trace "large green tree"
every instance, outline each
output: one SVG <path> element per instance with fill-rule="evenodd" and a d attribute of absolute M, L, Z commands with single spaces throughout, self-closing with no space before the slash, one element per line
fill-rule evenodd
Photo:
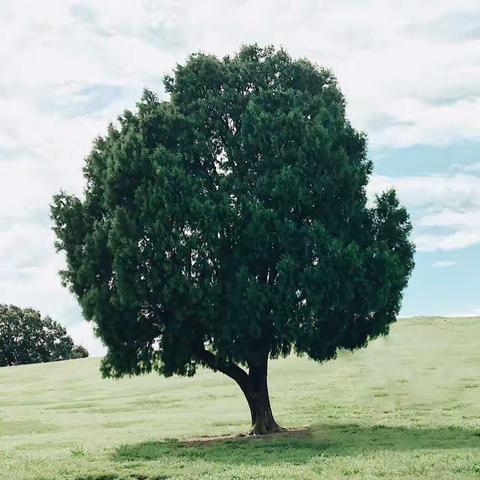
<path fill-rule="evenodd" d="M 155 371 L 165 375 L 193 375 L 200 364 L 222 372 L 238 382 L 250 406 L 253 435 L 279 430 L 270 406 L 267 384 L 267 361 L 294 351 L 321 362 L 333 358 L 339 348 L 354 349 L 366 345 L 369 339 L 387 333 L 399 310 L 403 290 L 413 267 L 413 244 L 408 240 L 411 227 L 406 210 L 399 205 L 394 190 L 382 194 L 368 207 L 365 189 L 373 166 L 366 156 L 366 136 L 354 130 L 345 115 L 345 101 L 331 72 L 304 60 L 293 60 L 284 50 L 245 45 L 238 54 L 222 58 L 196 53 L 164 80 L 169 99 L 163 102 L 147 90 L 134 112 L 126 111 L 104 137 L 97 139 L 84 167 L 86 185 L 84 199 L 62 193 L 55 197 L 51 208 L 58 249 L 66 252 L 67 266 L 62 279 L 78 298 L 87 319 L 94 322 L 98 333 L 109 349 L 102 366 L 104 375 L 116 377 Z"/>
<path fill-rule="evenodd" d="M 62 325 L 48 317 L 42 317 L 38 311 L 30 308 L 25 309 L 12 305 L 0 304 L 0 366 L 7 366 L 63 360 L 88 356 L 88 352 L 84 347 L 76 346 Z"/>

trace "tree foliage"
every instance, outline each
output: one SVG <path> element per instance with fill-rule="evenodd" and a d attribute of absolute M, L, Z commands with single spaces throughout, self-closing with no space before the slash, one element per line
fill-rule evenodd
<path fill-rule="evenodd" d="M 81 345 L 76 345 L 72 348 L 70 356 L 71 359 L 76 359 L 85 358 L 89 356 L 88 350 L 83 346 Z"/>
<path fill-rule="evenodd" d="M 84 347 L 76 346 L 62 325 L 48 317 L 42 317 L 38 311 L 29 308 L 24 309 L 11 305 L 0 304 L 0 366 L 7 366 L 63 360 L 74 358 L 79 358 L 79 351 L 83 357 L 88 356 L 88 352 Z"/>
<path fill-rule="evenodd" d="M 109 351 L 103 362 L 104 375 L 139 374 L 155 370 L 164 375 L 193 375 L 200 363 L 235 377 L 251 405 L 260 388 L 267 399 L 266 380 L 267 359 L 289 354 L 293 350 L 320 362 L 333 358 L 339 348 L 354 349 L 366 345 L 369 339 L 387 333 L 399 310 L 402 293 L 413 267 L 413 244 L 409 241 L 410 225 L 407 212 L 399 204 L 393 189 L 379 196 L 371 207 L 367 205 L 366 186 L 373 167 L 366 153 L 366 136 L 353 129 L 345 115 L 345 102 L 332 73 L 305 60 L 293 60 L 285 51 L 245 45 L 236 56 L 222 58 L 196 53 L 164 80 L 169 99 L 161 102 L 152 92 L 146 90 L 135 112 L 126 111 L 102 138 L 98 138 L 84 165 L 86 184 L 84 199 L 63 193 L 56 195 L 51 208 L 58 249 L 66 252 L 67 266 L 62 279 L 78 298 L 87 319 L 92 320 Z"/>

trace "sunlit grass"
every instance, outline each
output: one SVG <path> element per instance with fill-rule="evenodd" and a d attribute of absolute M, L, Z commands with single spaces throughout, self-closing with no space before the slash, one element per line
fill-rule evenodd
<path fill-rule="evenodd" d="M 480 478 L 480 319 L 422 319 L 400 320 L 393 328 L 390 336 L 376 340 L 367 349 L 353 353 L 342 352 L 336 360 L 323 365 L 296 357 L 271 362 L 270 387 L 274 412 L 280 424 L 296 431 L 267 438 L 234 438 L 235 434 L 248 430 L 248 410 L 239 390 L 229 379 L 217 373 L 202 370 L 196 377 L 163 379 L 153 376 L 114 381 L 101 379 L 98 370 L 98 358 L 0 369 L 0 480 L 73 480 L 248 479 L 429 478 L 441 479 Z M 199 437 L 229 436 L 224 439 L 199 440 Z"/>

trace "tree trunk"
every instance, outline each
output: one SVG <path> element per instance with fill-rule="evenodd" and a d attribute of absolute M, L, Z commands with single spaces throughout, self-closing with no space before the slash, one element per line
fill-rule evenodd
<path fill-rule="evenodd" d="M 249 387 L 247 392 L 243 391 L 246 397 L 250 408 L 252 424 L 252 427 L 249 433 L 252 435 L 259 435 L 281 431 L 281 427 L 277 424 L 273 416 L 270 403 L 267 381 L 268 361 L 268 355 L 258 363 L 253 364 L 249 364 Z"/>
<path fill-rule="evenodd" d="M 244 394 L 248 403 L 251 415 L 251 421 L 252 427 L 249 433 L 251 435 L 259 435 L 281 431 L 283 430 L 276 422 L 273 416 L 270 404 L 267 382 L 268 358 L 268 353 L 264 355 L 259 359 L 254 362 L 249 362 L 249 372 L 247 372 L 235 364 L 220 364 L 214 354 L 204 349 L 198 350 L 198 358 L 206 365 L 215 371 L 218 370 L 235 380 Z"/>

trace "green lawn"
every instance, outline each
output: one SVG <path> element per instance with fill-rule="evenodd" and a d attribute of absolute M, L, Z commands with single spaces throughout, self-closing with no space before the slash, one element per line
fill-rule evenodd
<path fill-rule="evenodd" d="M 236 386 L 222 374 L 202 371 L 194 378 L 162 378 L 151 376 L 117 381 L 100 379 L 97 358 L 0 369 L 0 480 L 57 480 L 264 479 L 308 479 L 373 478 L 480 479 L 480 318 L 458 319 L 420 318 L 400 321 L 392 329 L 391 336 L 373 341 L 368 348 L 354 353 L 341 352 L 337 360 L 322 365 L 297 357 L 270 362 L 270 387 L 274 412 L 280 424 L 298 431 L 273 437 L 199 441 L 199 437 L 233 434 L 247 431 L 249 416 L 245 402 Z"/>

